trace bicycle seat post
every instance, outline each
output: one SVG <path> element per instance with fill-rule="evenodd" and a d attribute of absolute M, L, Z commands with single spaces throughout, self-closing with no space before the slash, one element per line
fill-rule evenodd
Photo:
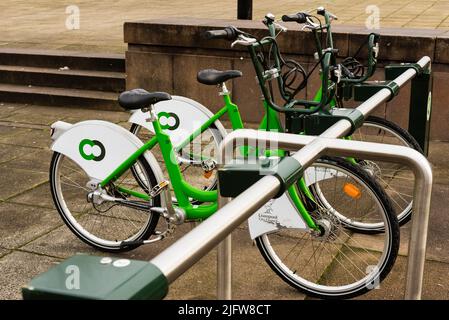
<path fill-rule="evenodd" d="M 217 85 L 217 86 L 221 91 L 219 93 L 220 96 L 228 95 L 230 94 L 229 90 L 228 90 L 226 85 L 225 82 L 223 82 Z"/>
<path fill-rule="evenodd" d="M 157 120 L 158 119 L 156 113 L 155 113 L 153 104 L 149 104 L 149 105 L 142 108 L 141 109 L 142 112 L 145 113 L 149 112 L 148 113 L 150 116 L 145 120 L 148 122 L 153 122 Z"/>

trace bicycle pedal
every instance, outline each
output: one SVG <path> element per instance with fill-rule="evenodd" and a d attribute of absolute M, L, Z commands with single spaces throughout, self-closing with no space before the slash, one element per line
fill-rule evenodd
<path fill-rule="evenodd" d="M 160 183 L 153 187 L 149 193 L 150 197 L 154 198 L 155 197 L 159 195 L 164 189 L 168 187 L 169 183 L 169 181 L 168 180 L 164 180 L 160 182 Z"/>

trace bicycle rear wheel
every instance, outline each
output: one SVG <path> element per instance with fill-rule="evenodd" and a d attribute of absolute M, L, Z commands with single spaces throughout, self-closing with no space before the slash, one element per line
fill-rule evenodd
<path fill-rule="evenodd" d="M 311 296 L 322 298 L 348 298 L 360 295 L 372 289 L 385 278 L 390 271 L 397 256 L 399 245 L 399 227 L 395 213 L 387 196 L 377 183 L 360 169 L 355 166 L 354 170 L 331 159 L 320 159 L 307 170 L 317 171 L 317 177 L 325 172 L 329 173 L 329 177 L 319 181 L 321 189 L 333 187 L 337 195 L 326 194 L 328 208 L 318 203 L 311 215 L 320 228 L 320 232 L 308 232 L 292 229 L 282 229 L 256 238 L 257 246 L 268 264 L 283 280 L 295 288 Z M 347 227 L 349 223 L 374 223 L 382 223 L 385 232 L 376 235 L 354 232 Z"/>
<path fill-rule="evenodd" d="M 160 195 L 147 201 L 122 193 L 113 184 L 104 189 L 108 196 L 134 202 L 141 205 L 140 209 L 123 205 L 116 202 L 106 201 L 100 203 L 88 200 L 88 194 L 93 192 L 86 186 L 90 179 L 88 175 L 71 159 L 59 153 L 54 152 L 50 167 L 50 184 L 53 200 L 56 208 L 64 222 L 77 237 L 89 245 L 101 250 L 114 252 L 127 251 L 134 248 L 129 246 L 125 247 L 121 246 L 123 241 L 136 241 L 148 239 L 153 233 L 159 220 L 159 213 L 150 212 L 149 208 L 153 206 L 160 207 L 161 203 Z M 134 166 L 148 187 L 143 189 L 138 184 L 129 170 L 123 174 L 116 184 L 136 192 L 148 194 L 151 187 L 157 184 L 155 176 L 145 158 L 141 156 Z"/>

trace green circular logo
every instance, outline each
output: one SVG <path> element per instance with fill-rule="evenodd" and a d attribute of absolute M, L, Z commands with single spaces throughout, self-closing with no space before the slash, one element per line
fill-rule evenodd
<path fill-rule="evenodd" d="M 172 130 L 176 130 L 179 126 L 180 122 L 179 118 L 175 113 L 161 112 L 158 115 L 159 122 L 161 126 L 162 129 Z"/>
<path fill-rule="evenodd" d="M 103 144 L 99 141 L 97 140 L 84 139 L 80 142 L 79 147 L 79 151 L 81 156 L 86 160 L 100 161 L 104 159 L 105 155 L 105 148 Z M 84 148 L 86 145 L 90 146 L 92 152 L 92 147 L 97 146 L 100 148 L 100 154 L 96 157 L 91 151 L 88 155 L 85 151 Z"/>

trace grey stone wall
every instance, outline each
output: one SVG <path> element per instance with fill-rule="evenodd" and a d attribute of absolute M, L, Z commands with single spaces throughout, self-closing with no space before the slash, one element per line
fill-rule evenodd
<path fill-rule="evenodd" d="M 223 40 L 205 40 L 200 36 L 206 30 L 233 25 L 259 37 L 267 36 L 267 28 L 259 21 L 196 19 L 184 18 L 129 22 L 124 25 L 124 39 L 128 46 L 126 57 L 127 89 L 140 87 L 153 91 L 159 90 L 192 98 L 199 101 L 213 111 L 217 111 L 223 104 L 215 87 L 199 84 L 196 80 L 196 73 L 203 68 L 230 69 L 242 70 L 244 76 L 229 83 L 228 87 L 232 90 L 233 99 L 239 106 L 245 122 L 259 122 L 264 112 L 260 100 L 260 90 L 257 85 L 252 64 L 246 49 L 242 47 L 230 48 L 230 42 Z M 381 29 L 379 64 L 375 79 L 383 79 L 383 66 L 391 63 L 404 62 L 415 62 L 426 55 L 431 57 L 434 80 L 433 85 L 433 104 L 431 128 L 431 139 L 449 141 L 449 108 L 447 104 L 449 97 L 449 34 L 444 30 L 400 29 Z M 287 24 L 289 31 L 278 37 L 278 43 L 285 56 L 297 60 L 307 68 L 313 67 L 315 47 L 311 33 L 299 30 L 299 26 L 295 24 Z M 335 45 L 341 57 L 354 54 L 370 32 L 363 28 L 335 26 L 333 30 Z M 376 110 L 376 114 L 399 123 L 402 127 L 407 128 L 410 85 L 406 85 L 394 100 L 381 106 Z M 310 80 L 306 89 L 301 93 L 303 97 L 312 98 L 319 85 L 319 78 L 316 73 Z M 357 106 L 356 102 L 350 102 L 347 106 Z"/>

